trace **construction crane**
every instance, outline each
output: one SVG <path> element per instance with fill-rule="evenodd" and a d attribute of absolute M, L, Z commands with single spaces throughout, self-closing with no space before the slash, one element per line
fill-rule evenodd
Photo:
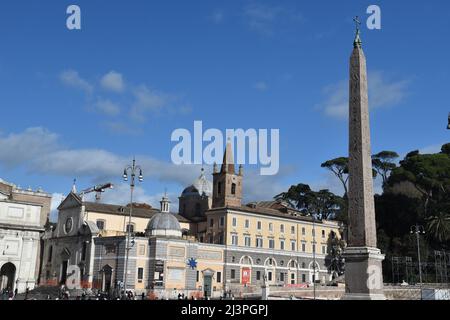
<path fill-rule="evenodd" d="M 106 190 L 109 189 L 113 189 L 113 187 L 114 187 L 112 183 L 104 183 L 106 184 L 101 184 L 84 190 L 79 193 L 79 195 L 83 200 L 84 195 L 94 192 L 96 193 L 95 197 L 95 201 L 98 202 L 99 202 L 101 198 L 101 194 Z"/>

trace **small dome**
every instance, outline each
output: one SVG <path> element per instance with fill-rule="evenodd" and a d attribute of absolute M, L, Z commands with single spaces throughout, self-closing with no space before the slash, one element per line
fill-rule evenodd
<path fill-rule="evenodd" d="M 181 232 L 181 227 L 177 219 L 173 214 L 166 212 L 161 212 L 154 215 L 150 220 L 147 226 L 146 232 L 147 236 L 170 236 L 181 237 L 182 233 Z"/>
<path fill-rule="evenodd" d="M 200 195 L 199 191 L 198 190 L 195 186 L 192 185 L 188 187 L 183 190 L 182 195 L 182 196 L 199 195 Z"/>

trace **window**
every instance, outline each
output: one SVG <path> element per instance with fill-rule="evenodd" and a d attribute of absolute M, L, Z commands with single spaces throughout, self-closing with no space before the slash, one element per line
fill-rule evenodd
<path fill-rule="evenodd" d="M 235 227 L 237 226 L 237 221 L 236 217 L 233 217 L 232 220 L 232 226 Z"/>
<path fill-rule="evenodd" d="M 96 224 L 99 230 L 105 230 L 105 220 L 98 220 L 97 219 Z"/>
<path fill-rule="evenodd" d="M 326 246 L 322 246 L 322 254 L 326 254 Z"/>
<path fill-rule="evenodd" d="M 296 251 L 296 241 L 291 241 L 291 249 L 292 251 Z"/>
<path fill-rule="evenodd" d="M 268 281 L 272 281 L 272 273 L 270 270 L 268 273 Z"/>
<path fill-rule="evenodd" d="M 306 275 L 304 274 L 302 274 L 302 282 L 305 283 L 306 281 Z"/>
<path fill-rule="evenodd" d="M 256 247 L 261 248 L 263 247 L 263 239 L 261 237 L 257 237 L 256 240 Z"/>
<path fill-rule="evenodd" d="M 210 226 L 211 228 L 214 227 L 214 219 L 211 218 L 210 221 Z"/>
<path fill-rule="evenodd" d="M 220 217 L 220 226 L 223 227 L 225 222 L 225 218 L 224 217 Z"/>
<path fill-rule="evenodd" d="M 290 268 L 296 268 L 296 262 L 295 261 L 291 261 L 289 265 Z"/>
<path fill-rule="evenodd" d="M 285 241 L 284 240 L 280 240 L 280 250 L 285 250 Z"/>
<path fill-rule="evenodd" d="M 145 254 L 146 248 L 145 244 L 140 244 L 139 246 L 138 253 L 139 255 L 144 256 Z"/>
<path fill-rule="evenodd" d="M 306 234 L 306 230 L 303 226 L 302 228 L 302 235 L 305 236 Z"/>
<path fill-rule="evenodd" d="M 221 278 L 221 272 L 217 272 L 217 277 L 216 275 L 217 283 L 221 283 L 222 279 Z"/>
<path fill-rule="evenodd" d="M 245 236 L 245 246 L 250 247 L 251 245 L 251 237 L 249 236 Z"/>
<path fill-rule="evenodd" d="M 284 233 L 284 224 L 281 224 L 280 227 L 280 232 L 283 233 Z"/>
<path fill-rule="evenodd" d="M 231 279 L 235 279 L 236 278 L 236 274 L 235 269 L 231 269 L 230 271 L 230 275 Z"/>
<path fill-rule="evenodd" d="M 238 236 L 235 234 L 233 234 L 232 237 L 232 245 L 237 246 L 238 246 Z"/>
<path fill-rule="evenodd" d="M 291 226 L 291 234 L 295 234 L 295 226 Z"/>
<path fill-rule="evenodd" d="M 127 234 L 128 232 L 130 233 L 134 233 L 134 224 L 127 224 L 126 230 Z"/>
<path fill-rule="evenodd" d="M 275 243 L 274 239 L 269 239 L 269 247 L 270 249 L 274 249 L 275 247 Z"/>
<path fill-rule="evenodd" d="M 196 282 L 199 282 L 200 278 L 199 280 L 200 276 L 200 272 L 198 270 L 196 273 Z"/>
<path fill-rule="evenodd" d="M 291 278 L 290 282 L 291 284 L 295 284 L 295 274 L 293 273 L 291 273 Z"/>
<path fill-rule="evenodd" d="M 46 261 L 51 262 L 52 260 L 52 258 L 53 246 L 50 246 L 48 256 L 48 260 Z"/>
<path fill-rule="evenodd" d="M 142 283 L 143 281 L 143 277 L 144 269 L 142 268 L 138 268 L 138 283 Z"/>
<path fill-rule="evenodd" d="M 217 244 L 223 244 L 224 240 L 224 237 L 221 233 L 221 235 L 219 235 L 219 242 L 218 240 L 219 243 Z"/>
<path fill-rule="evenodd" d="M 261 280 L 261 271 L 257 271 L 256 274 L 256 280 Z"/>
<path fill-rule="evenodd" d="M 306 252 L 306 244 L 304 243 L 302 243 L 302 252 Z"/>
<path fill-rule="evenodd" d="M 249 220 L 245 220 L 245 228 L 249 228 L 250 226 Z"/>
<path fill-rule="evenodd" d="M 302 262 L 302 268 L 305 269 L 306 267 L 306 263 L 304 262 Z"/>
<path fill-rule="evenodd" d="M 261 221 L 258 221 L 257 224 L 257 229 L 260 230 L 262 229 L 262 225 Z"/>
<path fill-rule="evenodd" d="M 81 260 L 84 261 L 86 260 L 87 244 L 85 240 L 82 245 L 82 247 Z"/>
<path fill-rule="evenodd" d="M 269 266 L 273 266 L 274 264 L 274 260 L 271 258 L 269 258 L 267 262 L 267 263 Z"/>
<path fill-rule="evenodd" d="M 115 254 L 116 252 L 116 246 L 114 245 L 105 245 L 105 254 Z"/>
<path fill-rule="evenodd" d="M 283 282 L 284 282 L 284 273 L 280 273 L 280 281 Z"/>
<path fill-rule="evenodd" d="M 222 182 L 218 182 L 217 187 L 217 191 L 219 195 L 222 193 Z"/>
<path fill-rule="evenodd" d="M 271 223 L 269 223 L 269 231 L 272 232 L 273 232 L 273 224 Z"/>
<path fill-rule="evenodd" d="M 325 230 L 322 230 L 322 237 L 324 240 L 325 236 Z"/>
<path fill-rule="evenodd" d="M 236 194 L 236 184 L 234 183 L 232 183 L 231 188 L 231 194 L 234 195 Z"/>

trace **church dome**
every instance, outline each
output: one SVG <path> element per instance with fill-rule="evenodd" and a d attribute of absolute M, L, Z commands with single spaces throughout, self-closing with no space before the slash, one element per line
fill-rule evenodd
<path fill-rule="evenodd" d="M 182 236 L 181 227 L 178 220 L 173 214 L 166 212 L 161 212 L 154 215 L 150 220 L 147 226 L 146 232 L 147 236 L 171 236 L 180 237 Z"/>
<path fill-rule="evenodd" d="M 192 185 L 188 187 L 183 190 L 182 195 L 182 196 L 199 195 L 200 195 L 200 194 L 197 188 L 196 189 L 194 185 Z"/>

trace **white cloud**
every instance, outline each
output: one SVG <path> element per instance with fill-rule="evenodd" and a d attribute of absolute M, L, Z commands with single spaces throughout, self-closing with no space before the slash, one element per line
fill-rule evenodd
<path fill-rule="evenodd" d="M 100 99 L 94 104 L 95 109 L 103 114 L 110 116 L 117 116 L 120 112 L 121 109 L 119 105 L 109 100 L 105 99 Z"/>
<path fill-rule="evenodd" d="M 393 81 L 386 77 L 384 73 L 379 71 L 369 72 L 368 86 L 369 84 L 369 106 L 371 109 L 395 106 L 402 102 L 408 94 L 408 86 L 410 81 L 405 79 L 401 80 Z M 325 101 L 318 107 L 328 116 L 341 119 L 348 119 L 348 106 L 349 96 L 348 81 L 344 80 L 335 84 L 325 87 L 323 92 L 326 97 Z"/>
<path fill-rule="evenodd" d="M 243 15 L 250 29 L 254 31 L 263 35 L 274 35 L 276 28 L 283 24 L 302 20 L 302 15 L 294 9 L 290 7 L 290 9 L 278 6 L 272 6 L 260 3 L 252 3 L 244 7 L 244 11 Z"/>
<path fill-rule="evenodd" d="M 78 72 L 74 70 L 69 70 L 62 72 L 60 75 L 60 81 L 67 86 L 79 89 L 83 91 L 88 94 L 92 93 L 94 88 L 90 83 L 81 77 L 80 76 Z"/>
<path fill-rule="evenodd" d="M 139 85 L 125 84 L 124 78 L 122 74 L 116 71 L 110 71 L 101 78 L 98 85 L 107 91 L 98 94 L 97 101 L 91 101 L 91 98 L 97 86 L 92 85 L 86 80 L 81 77 L 77 71 L 73 70 L 61 72 L 60 77 L 61 82 L 70 87 L 80 89 L 88 95 L 90 108 L 106 116 L 116 116 L 124 110 L 127 114 L 130 120 L 141 123 L 145 123 L 149 116 L 159 114 L 168 115 L 185 115 L 191 113 L 192 109 L 190 105 L 184 101 L 179 101 L 180 99 L 174 95 L 165 93 L 150 87 L 144 84 Z M 108 128 L 115 133 L 123 133 L 127 134 L 131 132 L 116 122 L 107 124 Z M 117 94 L 114 99 L 109 98 L 106 94 L 113 92 Z M 120 104 L 114 101 L 116 99 L 120 99 Z"/>
<path fill-rule="evenodd" d="M 101 149 L 73 149 L 62 147 L 58 140 L 57 135 L 42 128 L 30 128 L 19 134 L 12 133 L 6 136 L 0 136 L 0 166 L 11 168 L 21 166 L 33 173 L 64 176 L 72 178 L 77 177 L 86 177 L 96 181 L 113 180 L 121 176 L 122 170 L 130 161 L 129 157 L 123 156 Z M 189 185 L 197 177 L 201 166 L 191 165 L 177 166 L 169 162 L 164 162 L 145 155 L 136 155 L 137 160 L 142 166 L 147 177 L 161 181 L 174 182 L 184 186 Z"/>
<path fill-rule="evenodd" d="M 168 95 L 151 89 L 148 86 L 142 85 L 134 89 L 133 93 L 135 100 L 135 102 L 131 108 L 130 113 L 130 117 L 134 120 L 140 122 L 144 122 L 146 119 L 146 114 L 150 112 L 151 113 L 156 113 L 167 107 L 169 103 L 172 98 Z"/>
<path fill-rule="evenodd" d="M 49 218 L 51 222 L 57 222 L 58 215 L 58 211 L 57 209 L 58 207 L 65 198 L 65 195 L 64 195 L 60 193 L 53 193 L 52 196 L 50 212 L 50 218 Z"/>
<path fill-rule="evenodd" d="M 282 166 L 278 174 L 273 176 L 266 176 L 260 175 L 259 170 L 244 170 L 244 176 L 243 187 L 244 203 L 247 203 L 255 201 L 266 201 L 273 200 L 274 196 L 279 194 L 288 190 L 291 185 L 286 183 L 281 182 L 283 178 L 292 175 L 294 168 L 290 166 Z"/>
<path fill-rule="evenodd" d="M 268 87 L 267 83 L 263 81 L 258 81 L 260 82 L 255 83 L 253 87 L 255 89 L 259 91 L 265 91 L 269 88 Z"/>
<path fill-rule="evenodd" d="M 58 148 L 58 135 L 50 132 L 42 127 L 32 127 L 34 128 L 29 128 L 20 133 L 11 133 L 6 136 L 0 136 L 0 163 L 7 167 L 12 167 L 17 166 L 35 159 L 36 155 L 49 153 Z"/>
<path fill-rule="evenodd" d="M 107 90 L 119 93 L 123 92 L 125 88 L 125 85 L 122 74 L 119 73 L 114 71 L 110 71 L 110 72 L 104 75 L 101 80 L 100 83 L 103 88 Z"/>

